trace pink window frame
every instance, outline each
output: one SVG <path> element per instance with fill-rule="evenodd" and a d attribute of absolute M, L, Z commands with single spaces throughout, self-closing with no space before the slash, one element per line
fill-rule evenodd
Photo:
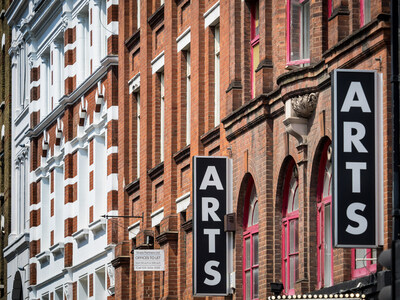
<path fill-rule="evenodd" d="M 299 210 L 293 211 L 289 213 L 287 212 L 288 206 L 290 183 L 293 172 L 295 166 L 295 162 L 293 160 L 289 165 L 285 176 L 284 185 L 283 195 L 282 216 L 282 247 L 281 251 L 282 255 L 282 263 L 281 261 L 282 269 L 282 281 L 284 285 L 284 293 L 288 295 L 295 295 L 295 289 L 287 289 L 286 283 L 290 281 L 290 256 L 299 255 L 299 251 L 290 254 L 290 221 L 295 219 L 299 220 Z M 297 184 L 296 191 L 298 188 L 298 179 Z M 286 245 L 288 253 L 286 255 Z M 286 264 L 285 268 L 285 262 L 289 262 Z M 297 280 L 296 276 L 294 281 Z"/>
<path fill-rule="evenodd" d="M 364 14 L 364 8 L 365 0 L 360 0 L 360 22 L 361 26 L 364 26 L 365 25 Z"/>
<path fill-rule="evenodd" d="M 254 187 L 254 180 L 251 178 L 248 183 L 246 191 L 245 200 L 244 212 L 243 223 L 244 232 L 243 233 L 243 262 L 242 266 L 243 290 L 243 299 L 247 300 L 246 297 L 246 271 L 250 270 L 250 282 L 253 283 L 253 269 L 258 268 L 259 264 L 253 266 L 253 236 L 259 232 L 259 228 L 258 224 L 248 227 L 248 218 L 250 206 L 250 199 L 252 191 Z M 250 238 L 250 268 L 246 268 L 246 239 Z M 250 290 L 251 300 L 257 299 L 259 298 L 253 298 L 253 290 L 251 286 Z M 258 201 L 254 202 L 258 204 Z M 254 210 L 253 213 L 254 215 Z"/>
<path fill-rule="evenodd" d="M 326 143 L 324 146 L 320 163 L 319 168 L 318 180 L 317 191 L 317 282 L 318 288 L 324 287 L 324 265 L 325 251 L 324 246 L 325 236 L 325 232 L 324 223 L 325 217 L 323 208 L 329 204 L 330 208 L 331 222 L 330 227 L 332 231 L 332 195 L 323 198 L 324 179 L 326 163 L 327 161 L 327 150 L 331 143 Z M 331 264 L 331 285 L 333 285 L 333 256 L 332 237 L 331 233 Z M 321 237 L 324 239 L 321 242 Z"/>
<path fill-rule="evenodd" d="M 290 56 L 291 48 L 290 35 L 291 37 L 291 28 L 290 24 L 291 18 L 290 9 L 292 0 L 288 0 L 287 5 L 287 16 L 286 21 L 287 19 L 286 27 L 287 25 L 286 45 L 286 59 L 287 63 L 286 64 L 287 66 L 294 65 L 310 63 L 310 58 L 306 59 L 296 60 L 292 61 Z M 299 1 L 301 4 L 310 0 L 301 0 Z M 301 39 L 301 34 L 299 38 Z"/>
<path fill-rule="evenodd" d="M 351 254 L 351 261 L 352 279 L 355 279 L 361 277 L 366 276 L 377 271 L 377 264 L 375 263 L 373 264 L 370 260 L 366 260 L 366 267 L 356 269 L 356 261 L 355 263 L 356 256 L 355 251 L 357 249 L 352 249 Z M 372 250 L 374 249 L 367 249 L 367 253 L 366 258 L 372 258 Z"/>
<path fill-rule="evenodd" d="M 251 98 L 254 98 L 255 94 L 254 87 L 253 89 L 253 85 L 255 78 L 255 70 L 253 65 L 254 63 L 254 52 L 253 50 L 255 46 L 259 44 L 259 34 L 256 35 L 255 28 L 255 21 L 256 7 L 259 6 L 259 1 L 257 0 L 251 4 L 250 14 L 251 16 L 251 38 L 250 42 L 251 48 L 251 74 L 250 78 L 251 94 Z"/>
<path fill-rule="evenodd" d="M 332 3 L 333 0 L 328 0 L 328 17 L 329 19 L 332 15 L 333 10 Z"/>

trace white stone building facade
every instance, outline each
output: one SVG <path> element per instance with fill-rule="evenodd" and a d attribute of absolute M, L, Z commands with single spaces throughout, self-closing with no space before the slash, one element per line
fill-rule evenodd
<path fill-rule="evenodd" d="M 111 12 L 118 8 L 118 0 L 25 0 L 12 2 L 6 14 L 12 30 L 12 46 L 10 50 L 12 61 L 12 138 L 13 179 L 12 202 L 12 228 L 5 254 L 8 264 L 8 284 L 7 299 L 105 299 L 114 297 L 114 270 L 111 262 L 114 258 L 113 229 L 118 224 L 101 216 L 117 214 L 113 203 L 118 186 L 117 165 L 117 127 L 118 115 L 117 96 L 117 78 L 118 58 L 115 45 L 118 32 L 118 20 L 114 20 Z"/>

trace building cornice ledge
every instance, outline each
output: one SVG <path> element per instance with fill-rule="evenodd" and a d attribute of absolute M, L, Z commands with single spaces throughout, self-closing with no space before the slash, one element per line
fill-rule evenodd
<path fill-rule="evenodd" d="M 120 256 L 118 257 L 117 257 L 111 261 L 112 266 L 115 268 L 121 267 L 121 266 L 129 264 L 130 260 L 130 257 L 128 256 Z"/>
<path fill-rule="evenodd" d="M 151 169 L 147 171 L 147 172 L 149 176 L 152 181 L 164 173 L 164 162 L 162 162 L 158 164 L 158 165 Z"/>
<path fill-rule="evenodd" d="M 140 178 L 137 178 L 137 179 L 130 183 L 125 186 L 125 191 L 126 191 L 128 195 L 132 195 L 134 193 L 139 190 L 140 186 Z"/>
<path fill-rule="evenodd" d="M 69 95 L 65 95 L 61 98 L 58 106 L 44 119 L 35 127 L 33 129 L 29 130 L 27 134 L 30 138 L 39 136 L 49 125 L 56 121 L 57 118 L 64 112 L 66 107 L 74 104 L 75 102 L 80 101 L 80 97 L 82 96 L 98 82 L 102 78 L 106 75 L 106 73 L 110 67 L 118 65 L 118 55 L 109 55 L 103 59 L 99 68 Z"/>
<path fill-rule="evenodd" d="M 173 157 L 176 163 L 178 164 L 185 160 L 186 159 L 190 157 L 190 143 L 183 148 L 174 154 Z"/>
<path fill-rule="evenodd" d="M 156 25 L 157 25 L 162 22 L 163 22 L 164 18 L 164 6 L 166 5 L 162 4 L 154 13 L 154 14 L 149 17 L 147 21 L 151 28 L 152 29 L 154 29 Z"/>
<path fill-rule="evenodd" d="M 210 144 L 214 141 L 220 138 L 220 127 L 218 124 L 217 126 L 207 132 L 200 137 L 200 139 L 204 146 L 206 146 Z"/>
<path fill-rule="evenodd" d="M 14 256 L 29 248 L 29 239 L 30 235 L 27 231 L 16 238 L 11 244 L 4 248 L 3 253 L 4 258 L 9 262 L 10 261 L 11 261 Z"/>
<path fill-rule="evenodd" d="M 177 241 L 178 239 L 178 232 L 176 231 L 166 231 L 160 234 L 160 235 L 156 237 L 156 240 L 159 245 L 163 245 L 168 242 L 171 241 Z"/>

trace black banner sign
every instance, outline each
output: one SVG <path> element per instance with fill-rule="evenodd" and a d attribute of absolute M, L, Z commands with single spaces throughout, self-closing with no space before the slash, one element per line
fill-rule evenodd
<path fill-rule="evenodd" d="M 229 159 L 224 157 L 194 157 L 193 160 L 193 292 L 194 296 L 198 296 L 227 295 L 229 287 L 228 280 L 229 276 L 227 254 L 228 256 L 228 239 L 227 234 L 224 230 L 224 217 L 227 213 L 228 196 L 229 182 Z"/>
<path fill-rule="evenodd" d="M 345 70 L 334 70 L 332 90 L 333 98 L 332 104 L 333 124 L 333 194 L 334 216 L 334 247 L 375 247 L 377 243 L 377 214 L 376 199 L 378 191 L 377 186 L 378 178 L 377 153 L 378 116 L 377 111 L 377 75 L 375 71 Z"/>

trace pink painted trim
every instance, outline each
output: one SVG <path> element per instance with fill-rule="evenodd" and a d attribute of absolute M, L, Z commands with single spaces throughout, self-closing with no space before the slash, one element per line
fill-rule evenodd
<path fill-rule="evenodd" d="M 286 64 L 287 66 L 303 64 L 308 63 L 310 63 L 310 58 L 301 60 L 296 60 L 292 61 L 290 56 L 291 48 L 290 38 L 291 34 L 291 29 L 290 25 L 291 17 L 290 11 L 291 3 L 292 0 L 288 0 L 287 5 L 287 9 L 286 28 L 287 28 L 286 33 Z M 300 0 L 299 3 L 301 4 L 304 2 L 310 1 L 308 0 Z M 301 39 L 301 34 L 299 38 Z"/>
<path fill-rule="evenodd" d="M 248 219 L 250 204 L 250 198 L 252 190 L 254 184 L 254 180 L 251 176 L 248 183 L 245 196 L 244 211 L 243 222 L 243 226 L 244 230 L 247 230 Z"/>
<path fill-rule="evenodd" d="M 360 0 L 360 25 L 361 25 L 360 27 L 365 25 L 364 14 L 364 0 Z"/>
<path fill-rule="evenodd" d="M 325 229 L 324 225 L 325 215 L 325 211 L 324 209 L 326 205 L 330 205 L 330 209 L 331 221 L 330 227 L 332 230 L 332 197 L 330 196 L 323 198 L 324 179 L 325 173 L 325 169 L 327 161 L 327 150 L 331 142 L 327 142 L 323 147 L 321 159 L 319 167 L 318 179 L 317 192 L 317 284 L 318 288 L 324 287 L 324 281 L 325 249 L 324 245 L 325 241 Z M 330 261 L 331 269 L 331 275 L 330 273 L 331 280 L 330 285 L 333 285 L 333 256 L 332 237 L 331 233 L 331 263 Z"/>
<path fill-rule="evenodd" d="M 250 271 L 250 282 L 253 283 L 253 269 L 258 268 L 260 264 L 253 264 L 254 259 L 253 254 L 254 253 L 253 248 L 253 236 L 259 232 L 259 228 L 258 224 L 248 227 L 247 228 L 248 219 L 250 204 L 250 198 L 252 190 L 254 187 L 254 181 L 251 177 L 248 183 L 246 191 L 245 200 L 243 223 L 244 232 L 243 235 L 243 260 L 242 267 L 243 289 L 243 299 L 246 299 L 246 271 Z M 250 238 L 250 264 L 249 268 L 246 268 L 246 240 Z M 253 298 L 253 290 L 251 285 L 250 290 L 250 299 L 259 299 L 257 298 Z"/>
<path fill-rule="evenodd" d="M 282 259 L 281 263 L 282 267 L 282 281 L 284 285 L 284 293 L 287 295 L 291 295 L 295 294 L 295 289 L 288 289 L 287 287 L 290 283 L 290 272 L 291 274 L 290 265 L 290 256 L 298 256 L 299 252 L 290 253 L 290 224 L 289 226 L 291 220 L 299 219 L 299 211 L 297 210 L 290 213 L 287 212 L 289 197 L 289 193 L 291 177 L 293 173 L 293 169 L 296 165 L 293 159 L 289 164 L 285 175 L 283 195 L 282 210 L 282 247 L 281 251 L 282 255 Z M 287 253 L 285 252 L 287 248 Z M 292 271 L 295 272 L 295 270 Z"/>
<path fill-rule="evenodd" d="M 329 0 L 328 3 L 328 18 L 330 18 L 332 14 L 333 7 L 332 6 L 332 0 Z"/>
<path fill-rule="evenodd" d="M 254 49 L 253 49 L 259 42 L 259 35 L 255 35 L 255 22 L 256 6 L 260 5 L 259 4 L 259 1 L 254 1 L 256 2 L 252 3 L 250 16 L 251 14 L 251 39 L 250 43 L 251 47 L 251 77 L 250 75 L 251 98 L 254 98 L 255 94 L 255 92 L 253 88 L 253 84 L 255 79 L 255 75 L 254 64 Z"/>
<path fill-rule="evenodd" d="M 377 270 L 377 264 L 372 264 L 371 261 L 367 260 L 366 263 L 366 267 L 357 269 L 354 267 L 356 266 L 355 261 L 356 257 L 355 253 L 355 249 L 352 249 L 351 254 L 351 263 L 352 275 L 352 279 L 354 279 L 365 276 L 372 274 L 370 273 L 375 273 Z M 372 258 L 372 249 L 367 249 L 367 253 L 366 258 Z"/>
<path fill-rule="evenodd" d="M 290 24 L 290 12 L 291 0 L 288 0 L 287 5 L 287 10 L 286 27 L 286 60 L 288 64 L 290 61 Z"/>

